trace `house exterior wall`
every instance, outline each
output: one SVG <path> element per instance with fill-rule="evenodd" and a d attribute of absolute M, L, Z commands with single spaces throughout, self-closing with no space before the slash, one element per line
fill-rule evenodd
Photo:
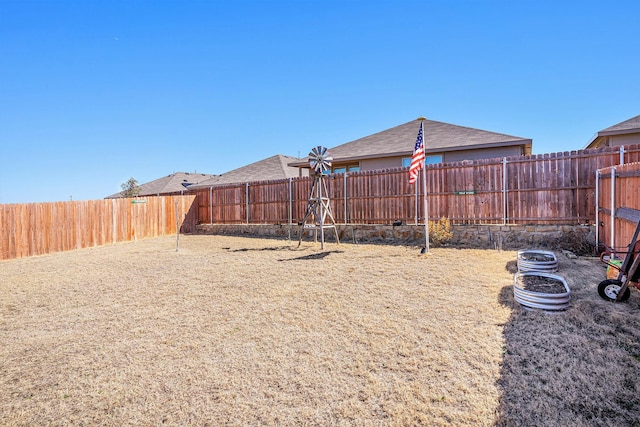
<path fill-rule="evenodd" d="M 402 167 L 402 155 L 397 157 L 391 157 L 372 159 L 365 159 L 360 161 L 361 170 L 376 170 Z"/>
<path fill-rule="evenodd" d="M 427 153 L 428 156 L 433 155 L 443 155 L 443 162 L 453 162 L 458 161 L 508 157 L 511 156 L 518 156 L 524 154 L 522 146 L 511 146 L 509 147 L 504 147 L 456 151 L 441 153 Z M 361 170 L 376 170 L 402 167 L 402 159 L 406 156 L 398 156 L 394 157 L 387 157 L 372 159 L 364 159 L 360 161 Z M 334 166 L 338 166 L 337 162 Z"/>
<path fill-rule="evenodd" d="M 510 146 L 508 147 L 492 148 L 472 150 L 468 150 L 449 152 L 444 153 L 443 162 L 453 162 L 465 160 L 473 160 L 493 158 L 499 158 L 513 156 L 518 156 L 524 154 L 522 146 Z"/>
<path fill-rule="evenodd" d="M 622 145 L 627 146 L 633 144 L 640 144 L 640 133 L 633 133 L 635 134 L 616 135 L 612 135 L 608 137 L 610 146 L 620 146 Z"/>

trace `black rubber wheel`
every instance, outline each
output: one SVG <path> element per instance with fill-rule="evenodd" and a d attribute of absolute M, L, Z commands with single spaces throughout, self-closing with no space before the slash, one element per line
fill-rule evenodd
<path fill-rule="evenodd" d="M 598 286 L 598 292 L 600 296 L 604 299 L 608 301 L 615 302 L 617 298 L 619 292 L 622 286 L 622 282 L 618 280 L 612 279 L 608 279 L 601 282 Z M 628 300 L 630 296 L 630 289 L 628 286 L 625 291 L 620 300 L 622 302 Z"/>

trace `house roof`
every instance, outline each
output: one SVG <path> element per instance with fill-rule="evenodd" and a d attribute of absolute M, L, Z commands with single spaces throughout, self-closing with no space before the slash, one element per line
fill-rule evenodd
<path fill-rule="evenodd" d="M 195 185 L 191 188 L 199 188 L 220 185 L 260 181 L 271 180 L 277 180 L 289 178 L 298 177 L 300 172 L 298 168 L 288 166 L 288 164 L 299 159 L 293 157 L 281 155 L 275 155 L 273 156 L 210 178 Z"/>
<path fill-rule="evenodd" d="M 140 185 L 140 196 L 149 196 L 161 194 L 173 194 L 180 193 L 192 185 L 194 185 L 211 178 L 216 177 L 216 175 L 196 173 L 177 172 L 172 174 Z M 106 197 L 107 198 L 118 198 L 122 197 L 122 191 Z"/>
<path fill-rule="evenodd" d="M 599 131 L 587 144 L 585 148 L 599 147 L 603 142 L 604 144 L 605 137 L 613 135 L 621 135 L 633 133 L 640 133 L 640 115 L 639 115 Z"/>
<path fill-rule="evenodd" d="M 607 128 L 602 130 L 598 132 L 598 135 L 601 136 L 619 134 L 633 133 L 640 132 L 640 115 L 638 115 L 629 119 Z"/>
<path fill-rule="evenodd" d="M 466 149 L 472 149 L 511 146 L 512 145 L 528 145 L 529 151 L 533 140 L 520 137 L 424 119 L 424 141 L 427 154 Z M 394 156 L 408 156 L 412 154 L 421 120 L 417 119 L 392 128 L 340 145 L 329 149 L 335 162 Z M 307 165 L 307 161 L 305 159 L 289 164 L 298 167 Z"/>

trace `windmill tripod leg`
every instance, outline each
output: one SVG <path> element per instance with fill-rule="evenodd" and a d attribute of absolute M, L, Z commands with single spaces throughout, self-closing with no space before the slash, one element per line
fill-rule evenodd
<path fill-rule="evenodd" d="M 331 221 L 332 227 L 334 231 L 337 244 L 339 244 L 340 243 L 338 234 L 337 229 L 335 225 L 335 221 L 328 206 L 327 207 L 326 211 L 325 209 L 325 214 L 328 215 Z M 325 222 L 323 217 L 323 219 L 323 225 Z"/>
<path fill-rule="evenodd" d="M 300 233 L 298 247 L 300 247 L 305 228 L 314 229 L 314 242 L 318 241 L 318 229 L 320 232 L 322 248 L 324 250 L 324 232 L 326 228 L 333 228 L 335 233 L 337 243 L 340 244 L 338 233 L 335 224 L 335 220 L 331 212 L 331 208 L 329 203 L 328 190 L 325 182 L 321 174 L 315 175 L 311 187 L 306 212 L 304 218 L 300 224 Z M 311 217 L 314 223 L 307 226 L 307 222 L 311 221 Z M 326 222 L 329 218 L 329 223 Z"/>
<path fill-rule="evenodd" d="M 315 204 L 310 201 L 308 204 L 306 213 L 304 218 L 301 223 L 299 237 L 299 242 L 298 247 L 300 247 L 305 227 L 305 225 L 309 217 L 313 215 L 314 219 L 317 218 L 317 214 L 315 208 Z M 317 241 L 317 228 L 315 228 L 314 231 L 314 242 Z"/>

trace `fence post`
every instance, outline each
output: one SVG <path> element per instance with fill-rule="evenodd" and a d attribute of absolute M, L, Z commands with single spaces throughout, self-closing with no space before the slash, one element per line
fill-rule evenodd
<path fill-rule="evenodd" d="M 415 224 L 417 227 L 418 223 L 418 213 L 419 199 L 418 201 L 419 193 L 419 185 L 415 185 Z"/>
<path fill-rule="evenodd" d="M 113 238 L 112 236 L 113 243 L 117 243 L 117 227 L 116 229 L 117 223 L 116 203 L 116 199 L 112 199 L 112 220 L 113 234 Z"/>
<path fill-rule="evenodd" d="M 348 216 L 347 193 L 347 173 L 345 170 L 344 175 L 344 180 L 343 178 L 344 184 L 344 220 L 345 226 L 348 222 Z"/>
<path fill-rule="evenodd" d="M 178 206 L 178 201 L 176 198 L 175 203 L 176 224 L 176 252 L 178 252 L 179 248 L 180 225 L 180 218 Z"/>
<path fill-rule="evenodd" d="M 288 181 L 289 202 L 288 217 L 289 225 L 293 224 L 292 223 L 292 212 L 293 206 L 292 185 L 292 179 L 293 178 L 289 177 Z"/>
<path fill-rule="evenodd" d="M 507 225 L 507 161 L 506 157 L 503 157 L 503 187 L 502 191 L 503 195 L 503 225 Z"/>
<path fill-rule="evenodd" d="M 213 224 L 213 220 L 212 203 L 212 186 L 210 186 L 209 191 L 209 202 L 210 224 Z"/>
<path fill-rule="evenodd" d="M 580 171 L 577 166 L 575 169 L 575 206 L 575 211 L 577 218 L 578 223 L 580 223 Z M 589 222 L 589 218 L 587 212 L 585 212 L 585 219 L 587 226 Z M 596 193 L 597 191 L 597 181 L 598 177 L 596 174 Z M 596 246 L 597 244 L 597 232 L 596 234 Z M 572 161 L 573 164 L 573 158 Z M 596 195 L 596 201 L 597 197 Z M 596 204 L 597 205 L 597 200 Z M 597 217 L 597 212 L 596 215 Z"/>
<path fill-rule="evenodd" d="M 292 206 L 293 202 L 292 191 L 292 179 L 290 176 L 288 179 L 288 197 L 289 201 L 288 212 L 288 240 L 291 241 L 291 237 L 292 217 Z"/>
<path fill-rule="evenodd" d="M 167 196 L 162 196 L 161 203 L 161 213 L 162 221 L 161 228 L 162 230 L 160 234 L 163 236 L 166 234 L 167 224 L 166 214 L 165 209 L 165 203 L 167 199 Z M 181 194 L 182 196 L 182 191 Z"/>
<path fill-rule="evenodd" d="M 599 230 L 600 226 L 599 217 L 599 199 L 600 171 L 596 170 L 595 193 L 595 222 L 596 226 L 595 228 L 595 232 L 596 252 L 599 244 Z"/>
<path fill-rule="evenodd" d="M 610 196 L 611 202 L 611 240 L 610 238 L 611 243 L 611 247 L 615 249 L 615 174 L 616 170 L 614 166 L 611 169 L 611 198 Z"/>
<path fill-rule="evenodd" d="M 249 224 L 249 184 L 247 183 L 245 183 L 245 199 L 246 219 L 246 223 Z"/>
<path fill-rule="evenodd" d="M 624 165 L 624 153 L 625 155 L 624 145 L 621 145 L 620 148 L 620 165 Z"/>

